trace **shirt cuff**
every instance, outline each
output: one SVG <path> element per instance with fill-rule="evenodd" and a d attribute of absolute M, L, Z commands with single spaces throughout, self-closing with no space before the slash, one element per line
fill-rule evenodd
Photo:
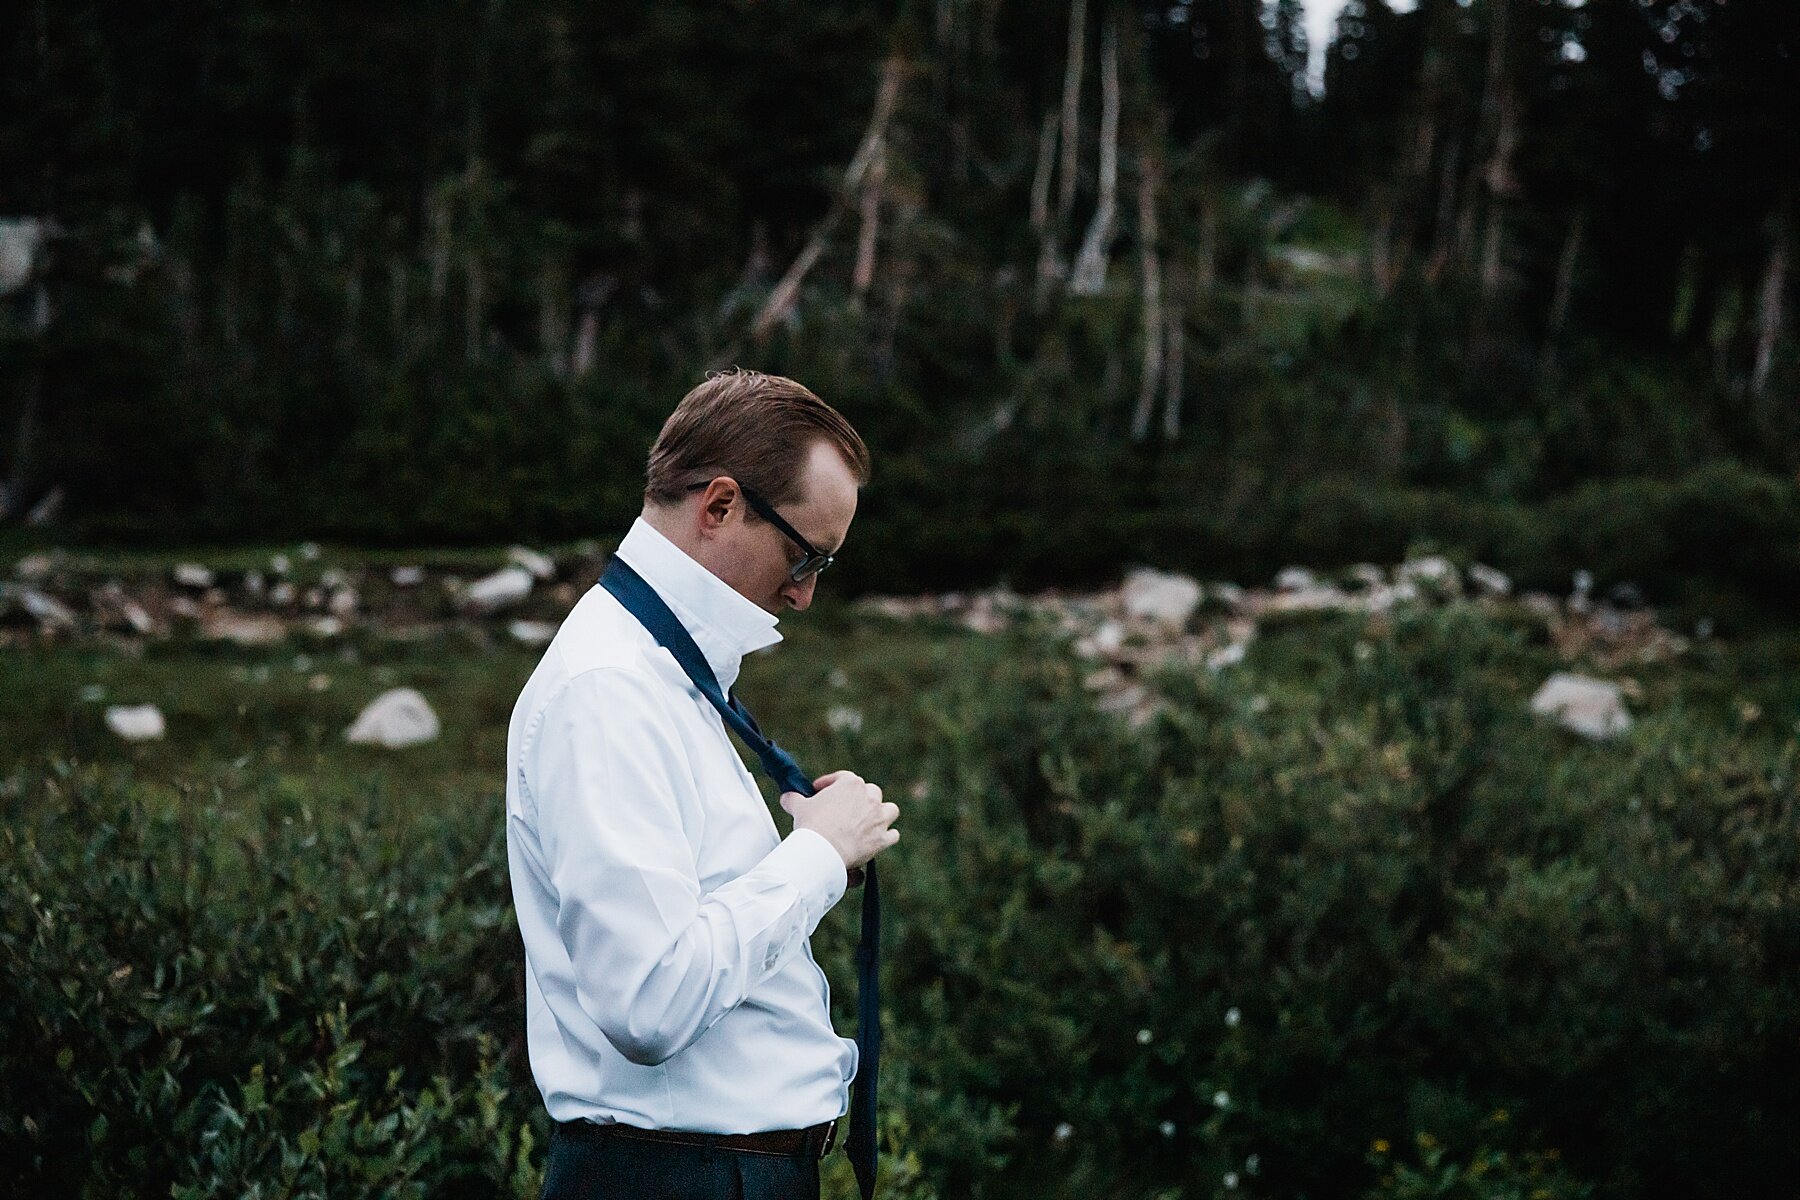
<path fill-rule="evenodd" d="M 847 871 L 844 861 L 832 844 L 821 834 L 809 829 L 795 829 L 764 861 L 792 879 L 802 895 L 813 924 L 841 899 L 847 888 Z"/>

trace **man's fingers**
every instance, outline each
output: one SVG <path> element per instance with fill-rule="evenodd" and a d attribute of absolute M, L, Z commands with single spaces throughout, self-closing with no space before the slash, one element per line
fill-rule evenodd
<path fill-rule="evenodd" d="M 899 814 L 899 810 L 897 805 L 890 802 L 881 804 L 880 811 L 883 823 L 891 825 L 897 818 Z"/>
<path fill-rule="evenodd" d="M 800 793 L 790 791 L 781 793 L 779 800 L 782 808 L 791 815 L 794 815 L 793 803 L 804 798 Z"/>
<path fill-rule="evenodd" d="M 878 803 L 882 802 L 883 794 L 883 790 L 879 785 L 871 784 L 866 784 L 868 790 L 872 799 Z"/>

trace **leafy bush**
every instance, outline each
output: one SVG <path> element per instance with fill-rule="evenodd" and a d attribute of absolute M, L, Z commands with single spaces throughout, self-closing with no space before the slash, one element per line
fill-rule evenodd
<path fill-rule="evenodd" d="M 1727 1197 L 1754 1193 L 1797 1169 L 1800 1004 L 1789 977 L 1800 948 L 1800 844 L 1794 840 L 1800 746 L 1789 723 L 1721 724 L 1678 700 L 1656 706 L 1621 740 L 1589 745 L 1531 718 L 1523 702 L 1544 661 L 1523 628 L 1466 605 L 1390 618 L 1297 621 L 1267 631 L 1240 669 L 1163 679 L 1164 711 L 1136 731 L 1094 711 L 1075 662 L 1053 638 L 1029 632 L 944 654 L 935 684 L 868 704 L 863 726 L 795 747 L 805 761 L 854 763 L 904 804 L 906 835 L 889 871 L 884 1137 L 893 1196 L 1161 1195 L 1508 1196 L 1543 1170 L 1552 1197 Z M 3 788 L 0 1017 L 14 1033 L 0 1053 L 0 1191 L 66 1195 L 531 1195 L 548 1128 L 523 1059 L 520 950 L 508 905 L 497 800 L 424 813 L 348 781 L 197 781 L 165 800 L 126 773 L 51 765 Z M 850 1028 L 854 905 L 840 905 L 815 942 Z M 1371 1164 L 1367 1147 L 1423 1129 L 1452 1150 Z M 842 1162 L 832 1161 L 828 1195 L 848 1196 Z"/>

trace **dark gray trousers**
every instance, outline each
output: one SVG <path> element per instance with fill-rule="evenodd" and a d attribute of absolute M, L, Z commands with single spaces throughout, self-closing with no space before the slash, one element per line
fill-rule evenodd
<path fill-rule="evenodd" d="M 626 1138 L 568 1134 L 559 1124 L 552 1132 L 541 1200 L 819 1200 L 819 1162 L 808 1154 L 791 1157 Z"/>

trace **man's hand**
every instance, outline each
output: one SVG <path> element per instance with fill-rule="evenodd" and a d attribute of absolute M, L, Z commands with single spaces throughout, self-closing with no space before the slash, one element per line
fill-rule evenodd
<path fill-rule="evenodd" d="M 793 791 L 781 794 L 781 805 L 794 819 L 795 829 L 811 829 L 827 839 L 843 858 L 847 869 L 856 869 L 899 840 L 899 832 L 891 827 L 898 815 L 897 805 L 883 801 L 882 789 L 849 771 L 837 771 L 814 780 L 817 793 L 809 798 Z"/>

